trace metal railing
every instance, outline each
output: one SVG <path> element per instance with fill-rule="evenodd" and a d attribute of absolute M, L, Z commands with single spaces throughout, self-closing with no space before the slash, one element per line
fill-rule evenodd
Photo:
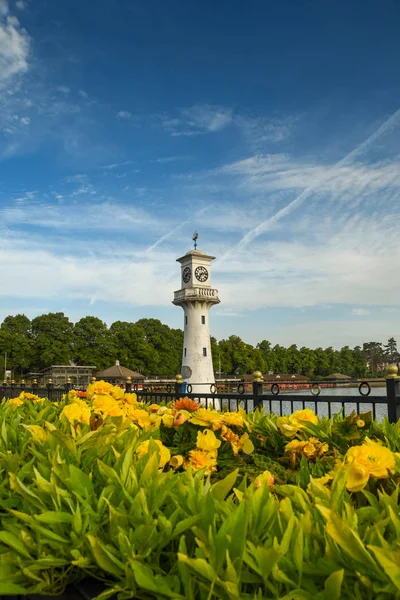
<path fill-rule="evenodd" d="M 126 383 L 128 389 L 136 392 L 140 401 L 156 403 L 167 402 L 184 397 L 201 401 L 204 405 L 221 410 L 236 410 L 242 407 L 246 412 L 261 406 L 264 410 L 282 415 L 291 413 L 299 409 L 312 408 L 317 415 L 325 415 L 329 417 L 342 410 L 345 415 L 355 410 L 357 413 L 371 411 L 374 418 L 386 416 L 391 423 L 397 422 L 400 418 L 400 379 L 397 366 L 389 365 L 385 379 L 380 380 L 372 379 L 325 381 L 282 381 L 264 382 L 260 372 L 256 372 L 251 383 L 242 382 L 234 386 L 229 385 L 230 390 L 221 389 L 221 384 L 185 384 L 180 374 L 176 379 L 175 384 L 158 382 L 157 386 L 143 384 L 140 390 L 138 385 Z M 353 387 L 357 389 L 359 393 L 338 395 L 328 394 L 320 395 L 324 388 L 330 389 L 339 386 L 345 386 L 346 390 Z M 385 388 L 385 395 L 370 394 L 378 384 Z M 194 386 L 203 387 L 205 391 L 193 391 Z M 299 388 L 306 394 L 310 395 L 299 394 Z M 380 414 L 376 411 L 379 406 Z"/>
<path fill-rule="evenodd" d="M 247 412 L 258 407 L 282 415 L 291 413 L 299 409 L 312 408 L 317 415 L 325 415 L 329 417 L 340 411 L 346 414 L 355 410 L 357 413 L 371 411 L 374 418 L 386 416 L 390 422 L 395 423 L 400 419 L 400 381 L 397 365 L 389 365 L 385 379 L 379 381 L 375 379 L 324 381 L 310 381 L 304 382 L 282 381 L 264 382 L 260 372 L 255 372 L 252 382 L 205 384 L 186 384 L 181 375 L 177 375 L 175 383 L 167 382 L 148 383 L 135 384 L 128 376 L 125 386 L 125 392 L 135 392 L 141 401 L 159 404 L 166 403 L 185 397 L 200 401 L 203 405 L 220 410 L 236 411 L 241 407 Z M 23 391 L 32 393 L 40 397 L 46 397 L 52 401 L 59 401 L 72 387 L 71 381 L 67 381 L 64 387 L 56 387 L 50 379 L 45 387 L 39 385 L 34 381 L 29 387 L 23 382 L 4 382 L 0 387 L 0 397 L 17 398 Z M 345 395 L 321 394 L 323 388 L 329 388 L 344 385 L 347 390 L 352 387 L 358 389 L 358 394 Z M 384 395 L 375 395 L 370 393 L 380 383 L 385 389 Z M 204 392 L 193 391 L 194 386 L 203 388 Z M 305 393 L 300 395 L 299 388 Z"/>

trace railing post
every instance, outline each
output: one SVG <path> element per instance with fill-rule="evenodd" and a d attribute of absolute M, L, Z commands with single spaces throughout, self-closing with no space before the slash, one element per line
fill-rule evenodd
<path fill-rule="evenodd" d="M 51 400 L 52 400 L 51 396 L 52 396 L 51 392 L 52 392 L 54 385 L 51 378 L 49 378 L 48 381 L 47 385 L 48 395 L 48 399 Z"/>
<path fill-rule="evenodd" d="M 400 418 L 400 378 L 398 375 L 398 368 L 395 364 L 387 366 L 386 383 L 387 398 L 388 410 L 388 419 L 390 423 L 396 423 Z"/>
<path fill-rule="evenodd" d="M 253 380 L 252 384 L 253 390 L 253 403 L 254 409 L 259 408 L 262 404 L 262 400 L 263 390 L 262 386 L 263 382 L 262 374 L 259 370 L 253 373 Z"/>
<path fill-rule="evenodd" d="M 24 390 L 26 385 L 25 382 L 25 381 L 23 378 L 20 382 L 20 386 L 22 390 Z"/>
<path fill-rule="evenodd" d="M 176 376 L 175 387 L 175 399 L 178 400 L 183 396 L 183 379 L 181 374 L 177 374 Z"/>
<path fill-rule="evenodd" d="M 70 377 L 68 377 L 65 386 L 65 390 L 67 394 L 71 389 L 72 387 L 72 381 Z"/>
<path fill-rule="evenodd" d="M 33 392 L 35 393 L 37 389 L 38 386 L 37 379 L 33 379 L 32 386 Z"/>
<path fill-rule="evenodd" d="M 125 390 L 127 393 L 130 393 L 132 389 L 132 380 L 130 376 L 129 375 L 126 379 L 126 383 Z"/>

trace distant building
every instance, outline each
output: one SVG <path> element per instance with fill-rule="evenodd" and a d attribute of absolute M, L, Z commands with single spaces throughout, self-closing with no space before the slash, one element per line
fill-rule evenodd
<path fill-rule="evenodd" d="M 330 381 L 347 380 L 351 380 L 351 378 L 350 376 L 339 373 L 334 373 L 329 375 L 324 378 L 326 381 Z"/>
<path fill-rule="evenodd" d="M 125 367 L 121 366 L 118 359 L 113 366 L 103 370 L 94 373 L 94 377 L 98 380 L 102 380 L 106 381 L 115 385 L 125 384 L 127 377 L 131 377 L 132 383 L 142 383 L 145 378 L 141 373 L 132 370 Z"/>
<path fill-rule="evenodd" d="M 85 365 L 81 366 L 75 365 L 52 365 L 36 373 L 31 373 L 25 378 L 30 381 L 36 379 L 39 385 L 46 385 L 50 378 L 55 387 L 64 387 L 70 378 L 73 388 L 87 387 L 90 382 L 93 375 L 93 371 L 97 368 L 93 365 Z"/>

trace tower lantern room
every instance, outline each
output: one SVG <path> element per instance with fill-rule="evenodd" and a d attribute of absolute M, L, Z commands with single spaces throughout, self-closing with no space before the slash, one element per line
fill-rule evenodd
<path fill-rule="evenodd" d="M 184 313 L 184 342 L 182 358 L 182 375 L 185 382 L 192 384 L 192 391 L 196 393 L 202 392 L 209 393 L 209 388 L 215 381 L 211 350 L 209 318 L 209 311 L 212 306 L 219 303 L 218 290 L 211 287 L 210 263 L 215 257 L 208 255 L 201 250 L 197 250 L 197 233 L 194 237 L 195 249 L 188 252 L 183 256 L 177 259 L 181 266 L 181 289 L 175 292 L 173 303 L 178 306 L 182 306 Z"/>

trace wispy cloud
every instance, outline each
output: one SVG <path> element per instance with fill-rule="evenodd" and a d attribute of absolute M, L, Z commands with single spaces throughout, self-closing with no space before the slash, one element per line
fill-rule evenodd
<path fill-rule="evenodd" d="M 235 124 L 240 130 L 248 143 L 255 151 L 264 148 L 267 144 L 283 142 L 293 135 L 297 119 L 292 117 L 281 118 L 277 117 L 273 118 L 259 117 L 239 115 L 235 115 L 234 120 Z"/>
<path fill-rule="evenodd" d="M 122 110 L 117 113 L 117 118 L 124 120 L 128 120 L 132 118 L 132 113 L 128 111 L 124 110 Z"/>
<path fill-rule="evenodd" d="M 181 109 L 177 117 L 163 119 L 163 127 L 173 136 L 192 136 L 201 134 L 218 132 L 228 126 L 232 123 L 232 109 L 219 106 L 207 105 L 197 105 L 190 107 Z"/>
<path fill-rule="evenodd" d="M 352 311 L 352 315 L 357 316 L 366 316 L 371 314 L 371 311 L 366 309 L 360 308 L 353 308 Z"/>
<path fill-rule="evenodd" d="M 244 247 L 251 243 L 260 235 L 271 229 L 275 224 L 298 208 L 315 193 L 319 190 L 321 186 L 338 179 L 335 173 L 341 172 L 353 174 L 355 169 L 354 163 L 355 159 L 361 157 L 364 152 L 371 146 L 376 143 L 379 139 L 397 128 L 400 122 L 400 108 L 376 130 L 376 131 L 339 161 L 331 168 L 325 169 L 325 173 L 323 177 L 314 181 L 299 193 L 294 200 L 279 210 L 272 216 L 262 222 L 244 235 L 237 245 L 224 255 L 223 259 L 228 258 L 234 251 Z M 391 165 L 389 172 L 389 181 L 390 183 L 395 179 L 394 185 L 397 187 L 399 183 L 399 171 L 396 165 L 394 170 Z M 369 183 L 370 186 L 373 180 L 380 185 L 380 173 L 378 178 L 373 176 Z M 368 178 L 369 174 L 368 169 L 363 169 L 364 176 Z M 251 160 L 248 165 L 252 169 Z"/>
<path fill-rule="evenodd" d="M 165 164 L 173 162 L 189 160 L 192 159 L 192 156 L 186 155 L 180 155 L 176 156 L 170 156 L 157 158 L 150 161 L 151 162 L 156 163 Z"/>
<path fill-rule="evenodd" d="M 7 1 L 1 0 L 0 5 L 0 89 L 6 85 L 14 78 L 27 72 L 29 67 L 28 61 L 30 52 L 31 42 L 28 33 L 21 27 L 17 18 L 9 13 Z"/>

